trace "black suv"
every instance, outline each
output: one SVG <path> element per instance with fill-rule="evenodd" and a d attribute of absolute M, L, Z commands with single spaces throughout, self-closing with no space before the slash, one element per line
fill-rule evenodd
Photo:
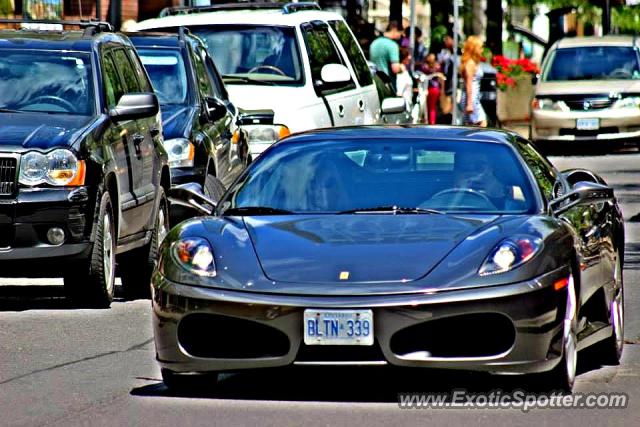
<path fill-rule="evenodd" d="M 137 295 L 147 295 L 158 244 L 168 229 L 167 192 L 170 186 L 170 170 L 163 144 L 158 102 L 146 73 L 131 43 L 125 36 L 111 32 L 110 24 L 91 22 L 58 22 L 59 30 L 0 30 L 0 275 L 7 277 L 64 277 L 65 289 L 70 297 L 82 305 L 108 307 L 113 299 L 117 257 L 122 282 L 126 292 Z M 83 30 L 62 30 L 67 25 L 80 26 Z M 17 20 L 0 20 L 0 23 L 16 24 Z"/>
<path fill-rule="evenodd" d="M 130 37 L 150 77 L 161 107 L 163 123 L 164 145 L 168 153 L 173 185 L 195 182 L 203 186 L 205 194 L 216 202 L 227 188 L 246 167 L 249 161 L 249 153 L 246 135 L 239 126 L 238 111 L 230 101 L 222 80 L 202 41 L 182 27 L 177 34 L 153 33 L 129 33 Z M 172 206 L 172 218 L 181 217 L 176 206 Z"/>

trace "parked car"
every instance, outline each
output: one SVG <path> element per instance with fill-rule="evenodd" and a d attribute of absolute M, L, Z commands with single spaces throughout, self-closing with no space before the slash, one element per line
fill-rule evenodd
<path fill-rule="evenodd" d="M 170 172 L 163 144 L 158 101 L 136 52 L 127 37 L 112 32 L 110 24 L 93 22 L 59 22 L 60 26 L 81 26 L 83 31 L 0 30 L 0 275 L 24 277 L 64 277 L 65 292 L 77 303 L 107 308 L 113 299 L 117 260 L 125 291 L 131 295 L 147 295 L 158 246 L 168 229 L 168 208 L 166 194 L 170 187 Z M 17 24 L 18 20 L 1 20 L 5 24 Z"/>
<path fill-rule="evenodd" d="M 177 34 L 155 33 L 130 33 L 129 37 L 135 46 L 149 76 L 160 103 L 163 123 L 164 145 L 169 157 L 172 185 L 195 182 L 203 186 L 204 194 L 216 201 L 245 168 L 250 160 L 245 132 L 239 126 L 239 112 L 229 99 L 223 82 L 203 43 L 183 29 Z M 185 213 L 171 207 L 172 222 L 185 217 Z"/>
<path fill-rule="evenodd" d="M 640 42 L 633 36 L 612 36 L 601 37 L 582 37 L 561 39 L 552 46 L 543 63 L 541 77 L 536 85 L 533 106 L 531 130 L 532 139 L 544 149 L 552 149 L 563 143 L 581 145 L 591 142 L 605 148 L 622 145 L 627 142 L 636 142 L 640 136 L 640 69 L 638 53 Z"/>
<path fill-rule="evenodd" d="M 418 368 L 446 368 L 517 374 L 541 374 L 549 390 L 573 388 L 578 350 L 597 344 L 598 363 L 618 363 L 623 347 L 623 279 L 624 231 L 622 215 L 611 188 L 595 174 L 585 170 L 557 171 L 529 142 L 514 133 L 463 127 L 381 127 L 371 126 L 311 131 L 279 141 L 252 164 L 217 205 L 187 188 L 175 189 L 172 197 L 196 203 L 213 216 L 188 221 L 173 229 L 162 244 L 157 274 L 153 276 L 153 313 L 157 356 L 166 385 L 178 388 L 199 381 L 211 381 L 220 372 L 291 365 L 384 364 Z"/>
<path fill-rule="evenodd" d="M 315 3 L 289 3 L 242 2 L 201 7 L 179 7 L 166 9 L 163 17 L 140 22 L 137 26 L 137 30 L 174 29 L 185 26 L 204 40 L 222 74 L 232 101 L 240 108 L 251 110 L 267 109 L 273 111 L 273 124 L 268 127 L 264 125 L 248 130 L 250 148 L 253 158 L 277 140 L 289 133 L 324 127 L 376 123 L 380 121 L 380 104 L 375 86 L 364 55 L 348 26 L 339 14 L 321 11 Z"/>

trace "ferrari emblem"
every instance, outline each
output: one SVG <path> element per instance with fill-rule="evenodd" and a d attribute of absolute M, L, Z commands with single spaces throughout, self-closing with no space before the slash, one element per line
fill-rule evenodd
<path fill-rule="evenodd" d="M 341 273 L 340 271 L 339 279 L 342 280 L 348 280 L 350 275 L 351 274 L 347 271 L 342 271 Z"/>

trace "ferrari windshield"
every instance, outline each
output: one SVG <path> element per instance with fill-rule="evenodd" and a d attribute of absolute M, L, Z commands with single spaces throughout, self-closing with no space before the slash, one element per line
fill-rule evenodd
<path fill-rule="evenodd" d="M 91 75 L 91 59 L 89 54 L 65 51 L 23 50 L 4 49 L 0 51 L 0 109 L 27 112 L 38 112 L 81 115 L 92 115 L 94 110 L 93 95 L 93 85 Z"/>
<path fill-rule="evenodd" d="M 191 27 L 192 31 L 203 39 L 215 63 L 227 84 L 252 84 L 256 83 L 283 84 L 298 84 L 302 82 L 302 67 L 294 30 L 290 27 L 282 27 L 270 25 L 211 25 L 199 27 Z"/>
<path fill-rule="evenodd" d="M 278 145 L 258 160 L 234 187 L 220 206 L 220 210 L 250 215 L 252 211 L 262 214 L 307 213 L 370 213 L 381 212 L 404 213 L 517 213 L 534 212 L 536 204 L 535 194 L 525 171 L 515 152 L 508 146 L 490 143 L 461 141 L 355 139 L 347 140 Z"/>

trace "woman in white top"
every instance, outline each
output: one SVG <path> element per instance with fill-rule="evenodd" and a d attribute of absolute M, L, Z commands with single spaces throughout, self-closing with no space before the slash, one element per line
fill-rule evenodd
<path fill-rule="evenodd" d="M 408 70 L 411 59 L 411 57 L 408 49 L 404 48 L 400 48 L 401 72 L 396 75 L 396 80 L 397 96 L 404 98 L 406 105 L 410 108 L 412 104 L 413 96 L 413 80 Z"/>

